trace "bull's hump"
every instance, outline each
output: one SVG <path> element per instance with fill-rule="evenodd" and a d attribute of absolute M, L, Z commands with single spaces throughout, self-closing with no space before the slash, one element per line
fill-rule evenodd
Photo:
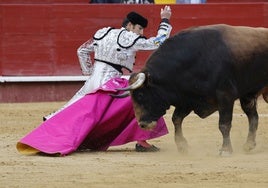
<path fill-rule="evenodd" d="M 223 41 L 225 41 L 225 44 L 229 46 L 230 51 L 232 51 L 233 55 L 239 59 L 242 58 L 245 60 L 244 58 L 248 57 L 249 54 L 256 53 L 267 53 L 268 51 L 268 29 L 266 28 L 257 28 L 242 26 L 230 26 L 225 28 L 224 32 L 222 33 L 223 37 Z"/>

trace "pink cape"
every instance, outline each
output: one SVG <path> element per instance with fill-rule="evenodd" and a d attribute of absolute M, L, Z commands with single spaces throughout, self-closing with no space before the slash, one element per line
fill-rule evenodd
<path fill-rule="evenodd" d="M 18 151 L 25 154 L 31 154 L 41 152 L 49 154 L 55 154 L 66 155 L 71 153 L 78 149 L 107 150 L 109 146 L 123 145 L 129 142 L 141 140 L 147 140 L 162 136 L 168 133 L 166 125 L 162 116 L 158 121 L 157 126 L 151 131 L 147 131 L 140 129 L 135 118 L 132 103 L 130 97 L 122 98 L 114 98 L 109 95 L 109 93 L 116 93 L 115 88 L 120 88 L 128 86 L 128 80 L 121 78 L 115 78 L 110 80 L 96 91 L 85 96 L 62 111 L 40 125 L 20 140 L 17 144 Z"/>

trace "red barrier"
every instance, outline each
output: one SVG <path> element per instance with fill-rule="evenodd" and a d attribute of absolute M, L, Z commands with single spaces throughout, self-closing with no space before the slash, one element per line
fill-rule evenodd
<path fill-rule="evenodd" d="M 0 75 L 4 76 L 55 75 L 81 75 L 80 69 L 76 54 L 78 46 L 91 37 L 97 29 L 106 26 L 120 27 L 122 19 L 129 11 L 137 11 L 149 18 L 149 26 L 145 31 L 145 36 L 150 36 L 155 34 L 160 20 L 159 16 L 161 5 L 137 5 L 109 4 L 103 5 L 83 3 L 72 4 L 52 3 L 52 0 L 47 0 L 42 4 L 0 4 L 0 38 L 1 42 L 0 53 Z M 182 29 L 193 26 L 210 24 L 223 23 L 234 25 L 261 26 L 268 27 L 268 3 L 240 3 L 234 4 L 228 3 L 224 4 L 208 3 L 206 4 L 188 5 L 177 4 L 171 5 L 172 11 L 172 17 L 171 22 L 173 26 L 173 34 Z M 134 71 L 141 68 L 151 52 L 141 52 L 137 54 L 137 59 Z M 7 84 L 0 84 L 0 101 L 22 101 L 18 98 L 6 97 L 3 93 L 3 87 L 7 92 Z M 47 98 L 31 98 L 30 101 L 40 100 L 44 101 L 57 99 L 52 95 Z M 68 95 L 70 96 L 75 93 L 73 92 Z"/>
<path fill-rule="evenodd" d="M 14 5 L 0 4 L 0 15 L 1 27 L 0 34 L 2 43 L 0 52 L 1 54 L 0 71 L 1 75 L 81 75 L 80 70 L 76 54 L 76 50 L 81 44 L 92 36 L 97 29 L 106 26 L 119 27 L 124 16 L 130 11 L 134 10 L 139 12 L 149 18 L 149 27 L 145 30 L 145 35 L 155 34 L 159 21 L 159 11 L 162 5 L 102 5 L 60 4 L 42 4 Z M 173 33 L 190 26 L 219 23 L 226 23 L 234 25 L 267 26 L 267 4 L 261 3 L 255 4 L 211 4 L 189 5 L 172 5 L 172 17 Z M 135 70 L 140 69 L 149 53 L 138 53 Z"/>

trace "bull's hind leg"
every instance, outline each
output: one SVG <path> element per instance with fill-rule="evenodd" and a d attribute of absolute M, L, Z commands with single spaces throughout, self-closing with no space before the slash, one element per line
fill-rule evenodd
<path fill-rule="evenodd" d="M 256 139 L 256 133 L 258 126 L 258 114 L 256 109 L 257 103 L 257 98 L 255 97 L 249 98 L 251 97 L 246 97 L 240 99 L 241 106 L 246 115 L 247 115 L 249 124 L 249 130 L 247 140 L 245 144 L 244 145 L 244 150 L 247 152 L 255 148 L 256 144 L 255 137 Z"/>
<path fill-rule="evenodd" d="M 178 151 L 183 153 L 187 153 L 188 149 L 188 147 L 187 140 L 184 138 L 182 128 L 182 124 L 183 120 L 190 112 L 190 110 L 186 112 L 179 111 L 180 108 L 176 108 L 173 114 L 172 119 L 174 125 L 175 131 L 175 142 L 177 146 Z"/>

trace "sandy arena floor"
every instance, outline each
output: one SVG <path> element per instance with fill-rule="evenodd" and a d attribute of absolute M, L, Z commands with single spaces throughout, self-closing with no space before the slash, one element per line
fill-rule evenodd
<path fill-rule="evenodd" d="M 134 188 L 143 187 L 147 188 L 196 187 L 214 188 L 219 187 L 237 188 L 238 187 L 245 188 L 249 187 L 264 188 L 268 188 L 268 105 L 260 98 L 258 109 L 260 115 L 259 128 L 257 134 L 257 146 L 251 153 L 244 153 L 242 146 L 245 142 L 248 130 L 247 119 L 241 111 L 239 103 L 236 103 L 231 134 L 234 152 L 231 157 L 219 157 L 219 150 L 222 143 L 222 137 L 218 128 L 218 112 L 208 118 L 202 119 L 193 114 L 186 118 L 183 126 L 184 134 L 190 147 L 188 154 L 182 155 L 177 152 L 173 136 L 173 126 L 171 120 L 171 111 L 164 115 L 170 132 L 168 135 L 149 141 L 162 149 L 157 153 L 138 153 L 134 151 L 134 143 L 130 143 L 126 145 L 111 148 L 106 152 L 76 152 L 68 156 L 62 157 L 34 156 L 24 156 L 18 153 L 15 146 L 18 140 L 40 124 L 42 120 L 42 116 L 48 114 L 61 106 L 63 102 L 51 103 L 30 103 L 0 104 L 0 153 L 0 166 L 1 170 L 0 181 L 0 187 L 21 187 L 25 188 L 58 187 L 62 188 L 77 187 L 81 188 L 86 187 L 97 187 Z"/>

